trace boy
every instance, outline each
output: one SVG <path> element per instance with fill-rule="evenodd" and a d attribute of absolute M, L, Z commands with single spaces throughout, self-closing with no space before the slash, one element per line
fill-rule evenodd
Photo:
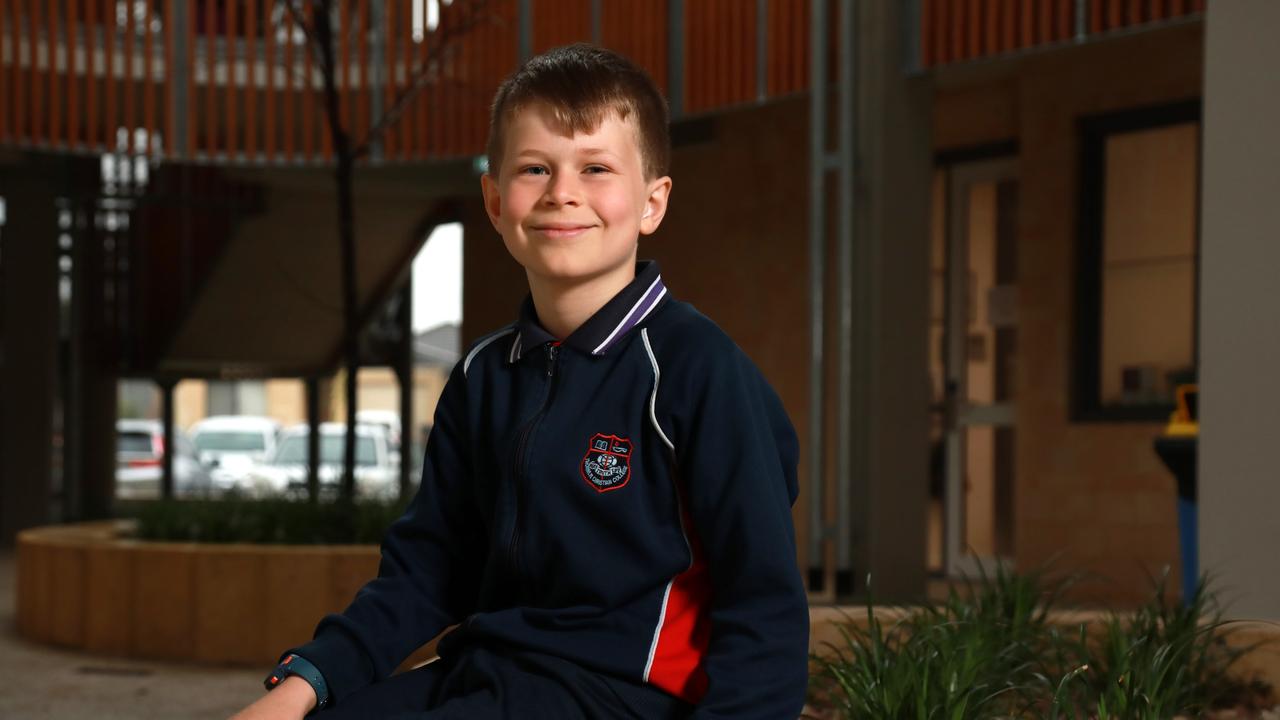
<path fill-rule="evenodd" d="M 751 362 L 712 322 L 668 294 L 655 263 L 636 264 L 638 236 L 656 231 L 667 208 L 669 143 L 666 104 L 645 73 L 615 53 L 577 44 L 534 58 L 501 85 L 494 102 L 483 191 L 486 210 L 511 255 L 525 268 L 531 290 L 515 323 L 476 342 L 454 370 L 440 400 L 417 497 L 384 539 L 380 571 L 343 613 L 323 618 L 312 642 L 288 652 L 267 682 L 274 690 L 238 717 L 300 717 L 320 703 L 323 718 L 411 717 L 434 720 L 508 718 L 797 718 L 807 683 L 808 611 L 797 568 L 790 508 L 796 497 L 797 440 L 780 402 Z M 459 624 L 439 645 L 440 661 L 388 678 L 405 656 L 451 624 Z"/>

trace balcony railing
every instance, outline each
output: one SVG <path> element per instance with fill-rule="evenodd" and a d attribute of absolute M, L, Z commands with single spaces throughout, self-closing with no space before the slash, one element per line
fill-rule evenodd
<path fill-rule="evenodd" d="M 1206 0 L 921 0 L 921 62 L 926 67 L 997 56 L 1025 49 L 1079 41 L 1095 36 L 1191 16 L 1204 12 Z"/>
<path fill-rule="evenodd" d="M 308 163 L 329 161 L 334 153 L 321 109 L 323 81 L 318 64 L 282 0 L 0 0 L 0 144 L 69 151 L 150 153 L 186 159 L 254 163 Z M 801 92 L 807 85 L 808 0 L 337 0 L 335 10 L 337 81 L 342 115 L 354 137 L 361 138 L 408 85 L 428 57 L 439 57 L 430 67 L 432 80 L 382 138 L 376 160 L 409 161 L 476 155 L 483 150 L 490 99 L 501 79 L 517 66 L 522 54 L 576 41 L 593 41 L 626 53 L 649 71 L 664 91 L 680 90 L 671 103 L 676 114 L 700 113 Z M 437 53 L 435 47 L 481 5 L 481 18 Z"/>
<path fill-rule="evenodd" d="M 323 77 L 305 38 L 280 0 L 0 0 L 0 144 L 94 153 L 110 151 L 232 163 L 315 163 L 331 160 L 333 151 L 321 107 Z M 360 139 L 410 83 L 417 69 L 433 56 L 430 85 L 418 93 L 378 146 L 376 161 L 418 161 L 480 154 L 486 134 L 488 104 L 499 81 L 516 67 L 523 55 L 574 41 L 592 41 L 623 52 L 647 69 L 670 99 L 675 117 L 710 112 L 808 91 L 810 0 L 335 0 L 339 104 L 348 129 Z M 1204 0 L 911 0 L 918 13 L 918 55 L 904 64 L 926 68 L 1059 44 L 1203 13 Z M 482 6 L 482 20 L 440 47 L 478 5 Z M 849 6 L 849 0 L 826 0 L 829 13 Z"/>

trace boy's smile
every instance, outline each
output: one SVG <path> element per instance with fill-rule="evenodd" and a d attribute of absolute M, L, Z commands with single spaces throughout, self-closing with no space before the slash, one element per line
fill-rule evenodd
<path fill-rule="evenodd" d="M 512 256 L 525 268 L 536 300 L 541 291 L 559 292 L 592 289 L 589 295 L 602 295 L 601 305 L 634 277 L 638 236 L 656 231 L 664 213 L 671 182 L 668 177 L 646 180 L 635 125 L 609 110 L 594 132 L 569 134 L 561 130 L 549 105 L 539 103 L 516 111 L 506 125 L 502 162 L 482 178 L 486 210 Z"/>

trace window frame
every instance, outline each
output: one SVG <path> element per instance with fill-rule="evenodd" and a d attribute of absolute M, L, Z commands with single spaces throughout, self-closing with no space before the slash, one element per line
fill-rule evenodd
<path fill-rule="evenodd" d="M 1192 317 L 1193 367 L 1199 368 L 1199 309 L 1201 241 L 1200 223 L 1203 157 L 1202 99 L 1196 98 L 1169 103 L 1081 117 L 1077 123 L 1080 146 L 1074 309 L 1075 313 L 1070 401 L 1072 422 L 1164 422 L 1175 407 L 1173 402 L 1136 405 L 1103 404 L 1101 397 L 1101 356 L 1103 255 L 1106 185 L 1106 143 L 1112 135 L 1155 129 L 1192 122 L 1197 126 L 1196 178 L 1193 239 L 1193 308 Z"/>

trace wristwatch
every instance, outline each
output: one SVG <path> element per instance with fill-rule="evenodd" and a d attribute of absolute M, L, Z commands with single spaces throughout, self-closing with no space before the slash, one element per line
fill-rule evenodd
<path fill-rule="evenodd" d="M 264 681 L 264 685 L 269 692 L 281 684 L 287 677 L 296 675 L 307 681 L 312 686 L 317 698 L 316 711 L 325 707 L 329 700 L 329 692 L 323 676 L 313 664 L 300 656 L 290 653 L 284 657 L 281 661 L 271 672 Z"/>

